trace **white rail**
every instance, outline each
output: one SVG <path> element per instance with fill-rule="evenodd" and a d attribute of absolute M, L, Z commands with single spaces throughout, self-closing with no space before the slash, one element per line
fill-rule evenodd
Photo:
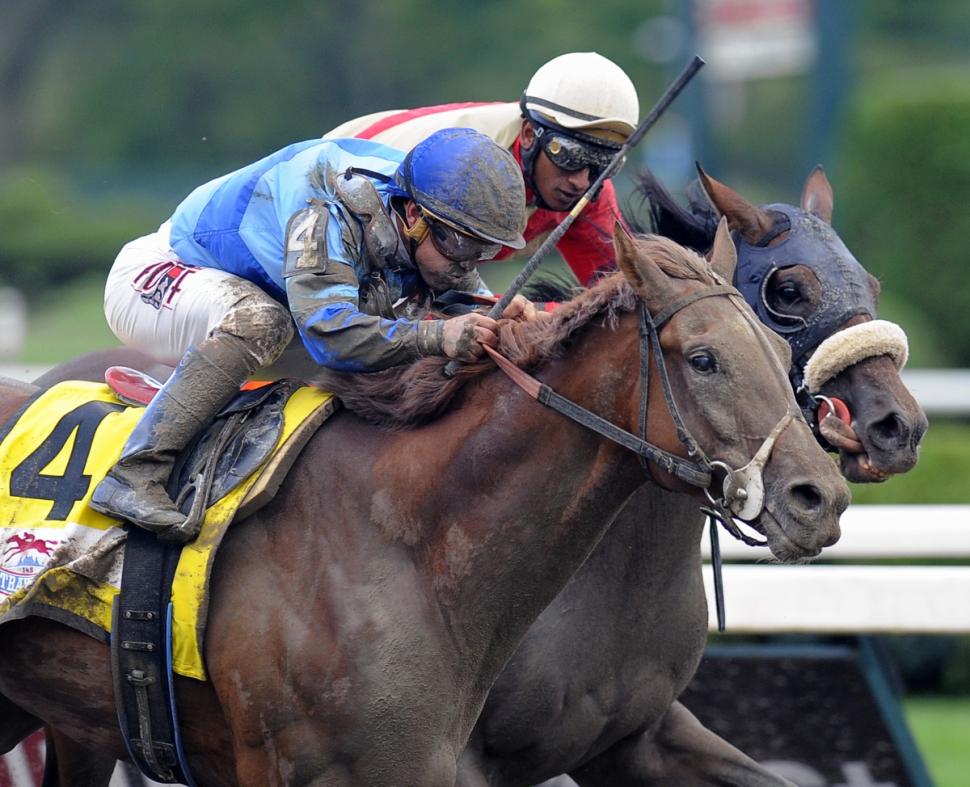
<path fill-rule="evenodd" d="M 52 365 L 32 364 L 14 362 L 0 363 L 0 377 L 6 377 L 26 382 L 33 380 L 50 369 Z"/>
<path fill-rule="evenodd" d="M 904 559 L 970 559 L 970 505 L 851 505 L 841 517 L 842 536 L 837 543 L 823 550 L 822 559 L 837 561 L 893 558 Z M 751 548 L 732 538 L 723 531 L 719 540 L 723 559 L 733 561 L 749 561 L 770 560 L 770 554 L 766 548 Z M 708 539 L 706 535 L 703 542 L 704 557 L 709 558 Z"/>
<path fill-rule="evenodd" d="M 747 547 L 723 535 L 720 540 L 722 547 L 727 633 L 743 634 L 780 632 L 950 634 L 970 633 L 970 505 L 919 505 L 875 506 L 852 506 L 842 518 L 843 534 L 839 543 L 825 550 L 819 563 L 804 565 L 780 565 L 766 562 L 745 564 L 728 561 L 770 560 L 766 549 Z M 716 629 L 711 566 L 704 567 L 708 595 L 710 628 Z M 873 560 L 919 560 L 921 565 L 872 565 Z M 942 564 L 922 564 L 929 560 L 946 561 Z M 866 566 L 849 562 L 867 561 Z"/>
<path fill-rule="evenodd" d="M 946 369 L 914 369 L 902 371 L 902 379 L 926 412 L 931 415 L 964 416 L 970 414 L 970 370 Z"/>

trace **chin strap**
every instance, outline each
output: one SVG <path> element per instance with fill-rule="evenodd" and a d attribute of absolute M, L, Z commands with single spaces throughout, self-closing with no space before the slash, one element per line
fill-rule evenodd
<path fill-rule="evenodd" d="M 415 247 L 425 240 L 430 231 L 430 226 L 425 218 L 422 214 L 413 225 L 407 226 L 406 222 L 402 222 L 404 225 L 402 229 L 403 234 L 413 243 Z"/>

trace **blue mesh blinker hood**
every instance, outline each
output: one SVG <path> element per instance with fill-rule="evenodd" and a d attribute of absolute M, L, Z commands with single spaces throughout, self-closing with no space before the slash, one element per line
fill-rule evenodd
<path fill-rule="evenodd" d="M 735 232 L 738 260 L 734 281 L 735 285 L 763 322 L 786 339 L 792 347 L 793 361 L 799 367 L 803 366 L 807 355 L 823 340 L 855 315 L 864 314 L 874 318 L 876 314 L 876 301 L 868 283 L 868 274 L 827 222 L 798 208 L 783 204 L 761 206 L 765 211 L 781 213 L 789 219 L 790 232 L 787 238 L 773 247 L 751 245 Z M 765 289 L 770 276 L 775 270 L 802 264 L 812 269 L 821 284 L 822 301 L 818 309 L 806 319 L 788 318 L 771 310 L 765 300 Z"/>

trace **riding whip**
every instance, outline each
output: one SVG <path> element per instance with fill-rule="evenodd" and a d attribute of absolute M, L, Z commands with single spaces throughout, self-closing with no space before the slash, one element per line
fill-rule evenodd
<path fill-rule="evenodd" d="M 559 241 L 578 216 L 593 199 L 604 182 L 619 169 L 630 150 L 636 146 L 706 62 L 696 54 L 643 119 L 580 199 L 558 226 L 549 234 L 508 287 L 503 295 L 486 315 L 496 320 L 535 271 L 551 248 Z M 445 375 L 451 377 L 461 364 L 453 359 L 444 368 Z"/>

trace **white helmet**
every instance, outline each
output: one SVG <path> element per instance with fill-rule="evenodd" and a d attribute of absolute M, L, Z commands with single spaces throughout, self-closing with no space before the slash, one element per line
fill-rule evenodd
<path fill-rule="evenodd" d="M 635 129 L 639 122 L 639 103 L 635 87 L 624 71 L 610 60 L 594 52 L 575 52 L 561 55 L 547 62 L 536 71 L 522 96 L 521 104 L 525 117 L 540 122 L 549 122 L 564 129 L 581 130 L 585 133 L 623 143 Z"/>

